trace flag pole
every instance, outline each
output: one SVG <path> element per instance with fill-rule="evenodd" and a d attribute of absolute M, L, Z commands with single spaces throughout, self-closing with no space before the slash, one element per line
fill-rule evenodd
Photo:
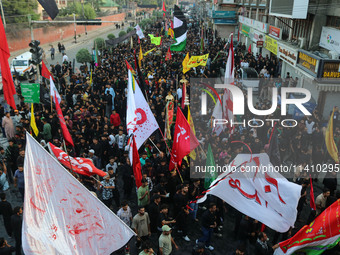
<path fill-rule="evenodd" d="M 149 138 L 150 141 L 158 151 L 160 153 L 161 153 L 160 149 L 155 145 L 153 141 Z"/>
<path fill-rule="evenodd" d="M 166 140 L 163 134 L 163 133 L 159 127 L 159 130 L 163 138 L 167 148 L 169 152 L 171 157 L 174 158 L 172 153 L 167 143 L 166 144 Z M 181 179 L 182 183 L 184 182 L 181 174 L 179 171 L 178 166 L 177 168 L 177 163 L 176 165 L 176 169 Z"/>

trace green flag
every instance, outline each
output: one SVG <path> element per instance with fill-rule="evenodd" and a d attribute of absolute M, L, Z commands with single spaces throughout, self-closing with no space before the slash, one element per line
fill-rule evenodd
<path fill-rule="evenodd" d="M 150 34 L 148 34 L 150 38 L 152 44 L 158 45 L 157 46 L 161 44 L 161 38 L 163 37 L 154 37 L 154 35 Z"/>
<path fill-rule="evenodd" d="M 211 147 L 211 146 L 209 143 L 208 149 L 206 162 L 206 166 L 205 181 L 204 186 L 207 190 L 208 189 L 213 181 L 217 178 L 218 174 L 215 170 L 215 162 Z"/>

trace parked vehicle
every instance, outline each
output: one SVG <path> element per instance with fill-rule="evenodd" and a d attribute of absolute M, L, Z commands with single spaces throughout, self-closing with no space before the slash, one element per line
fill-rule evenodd
<path fill-rule="evenodd" d="M 11 65 L 11 73 L 16 76 L 19 76 L 15 78 L 29 80 L 32 67 L 31 63 L 32 57 L 32 53 L 28 52 L 26 52 L 22 54 L 13 59 Z"/>

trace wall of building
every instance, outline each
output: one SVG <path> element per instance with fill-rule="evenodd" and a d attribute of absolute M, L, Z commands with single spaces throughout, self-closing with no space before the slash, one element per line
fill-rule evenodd
<path fill-rule="evenodd" d="M 231 32 L 235 33 L 235 26 L 233 25 L 219 25 L 214 24 L 214 26 L 218 33 L 218 36 L 222 37 L 220 38 L 224 38 L 228 39 Z"/>
<path fill-rule="evenodd" d="M 42 44 L 55 43 L 61 40 L 69 38 L 74 37 L 74 24 L 60 25 L 54 24 L 47 24 L 43 27 L 39 28 L 35 28 L 33 33 L 34 35 L 34 39 L 39 40 Z M 30 28 L 14 29 L 7 26 L 6 33 L 9 49 L 11 52 L 27 48 L 29 43 L 31 40 Z M 99 17 L 104 21 L 117 21 L 122 22 L 125 18 L 125 13 L 118 14 L 104 17 Z M 76 26 L 77 35 L 85 35 L 85 26 Z M 87 26 L 87 31 L 97 30 L 99 26 Z M 110 26 L 114 26 L 114 23 L 102 23 L 101 27 Z"/>
<path fill-rule="evenodd" d="M 339 104 L 340 92 L 334 92 L 330 93 L 327 93 L 326 96 L 326 102 L 324 107 L 323 114 L 324 118 L 327 119 L 329 118 L 330 113 L 332 110 L 334 106 L 338 106 L 339 108 Z"/>

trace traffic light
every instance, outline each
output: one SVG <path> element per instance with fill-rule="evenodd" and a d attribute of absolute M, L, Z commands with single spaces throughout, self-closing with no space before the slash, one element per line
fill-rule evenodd
<path fill-rule="evenodd" d="M 76 21 L 77 25 L 92 25 L 101 26 L 102 24 L 101 19 L 81 19 Z M 94 21 L 96 22 L 91 22 Z"/>
<path fill-rule="evenodd" d="M 33 63 L 35 65 L 39 65 L 42 60 L 42 57 L 43 51 L 41 47 L 39 47 L 40 43 L 40 41 L 36 40 L 32 40 L 29 44 L 30 48 L 31 47 L 30 51 L 32 54 L 32 58 L 31 63 Z"/>

